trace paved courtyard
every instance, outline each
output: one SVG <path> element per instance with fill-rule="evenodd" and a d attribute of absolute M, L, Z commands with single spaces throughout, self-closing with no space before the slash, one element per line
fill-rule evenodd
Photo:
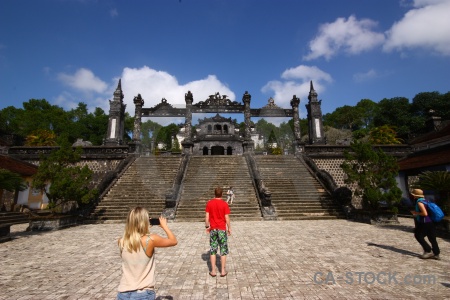
<path fill-rule="evenodd" d="M 412 233 L 413 219 L 400 219 L 401 225 L 386 227 L 374 226 L 342 220 L 306 221 L 292 221 L 232 222 L 233 234 L 230 238 L 230 253 L 228 257 L 228 276 L 212 278 L 208 275 L 209 261 L 209 242 L 202 223 L 169 223 L 179 242 L 176 247 L 157 250 L 157 299 L 450 299 L 450 239 L 438 238 L 442 260 L 422 260 L 417 257 L 421 250 Z M 114 299 L 121 274 L 121 264 L 116 242 L 123 232 L 124 224 L 103 224 L 99 225 L 83 225 L 58 231 L 38 232 L 25 232 L 27 225 L 15 225 L 11 228 L 13 240 L 0 244 L 0 299 Z"/>

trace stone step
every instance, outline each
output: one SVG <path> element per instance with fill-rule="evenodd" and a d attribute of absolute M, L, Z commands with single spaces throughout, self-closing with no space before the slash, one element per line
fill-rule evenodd
<path fill-rule="evenodd" d="M 28 223 L 29 221 L 29 215 L 25 213 L 17 212 L 0 212 L 0 225 L 7 224 L 19 224 Z"/>
<path fill-rule="evenodd" d="M 169 189 L 173 186 L 173 182 L 179 168 L 181 161 L 181 156 L 151 156 L 147 157 L 139 157 L 133 163 L 123 174 L 112 188 L 100 202 L 94 211 L 91 215 L 91 219 L 101 222 L 108 220 L 120 221 L 124 222 L 130 208 L 141 206 L 145 207 L 152 213 L 160 214 L 165 207 L 165 195 Z"/>
<path fill-rule="evenodd" d="M 260 219 L 260 211 L 255 190 L 250 175 L 245 158 L 241 156 L 220 157 L 222 156 L 208 157 L 198 156 L 200 157 L 192 157 L 187 170 L 182 189 L 180 202 L 177 208 L 176 220 L 204 220 L 206 203 L 214 196 L 214 186 L 220 186 L 224 188 L 224 194 L 229 186 L 233 186 L 236 194 L 236 201 L 241 203 L 231 208 L 231 215 L 253 218 Z M 226 194 L 221 198 L 226 199 Z"/>
<path fill-rule="evenodd" d="M 288 219 L 296 219 L 321 218 L 330 217 L 334 218 L 342 214 L 340 207 L 334 204 L 331 198 L 326 192 L 319 182 L 310 173 L 304 164 L 293 156 L 284 156 L 280 157 L 274 156 L 255 156 L 255 160 L 257 164 L 262 178 L 267 188 L 271 193 L 271 200 L 279 220 Z"/>

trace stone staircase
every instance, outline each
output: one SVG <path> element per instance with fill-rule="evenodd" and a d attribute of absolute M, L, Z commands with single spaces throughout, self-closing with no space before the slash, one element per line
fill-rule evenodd
<path fill-rule="evenodd" d="M 276 210 L 278 220 L 320 219 L 338 218 L 343 217 L 343 213 L 338 205 L 334 204 L 331 198 L 318 181 L 311 174 L 303 163 L 297 158 L 291 155 L 284 155 L 280 156 L 270 155 L 256 155 L 254 157 L 265 185 L 271 193 L 272 204 Z"/>
<path fill-rule="evenodd" d="M 175 221 L 204 221 L 206 204 L 209 199 L 214 198 L 214 190 L 218 185 L 224 189 L 223 199 L 226 199 L 226 192 L 229 186 L 233 186 L 236 195 L 235 200 L 231 206 L 231 220 L 262 220 L 261 212 L 254 187 L 245 158 L 242 156 L 193 156 L 190 160 L 182 186 L 180 201 L 177 208 Z"/>
<path fill-rule="evenodd" d="M 148 209 L 151 216 L 159 216 L 165 207 L 165 195 L 168 189 L 172 187 L 175 177 L 180 166 L 181 156 L 147 156 L 137 158 L 118 180 L 115 184 L 97 206 L 91 215 L 91 219 L 97 222 L 125 222 L 127 214 L 131 208 L 138 206 L 142 206 Z"/>
<path fill-rule="evenodd" d="M 0 212 L 0 225 L 10 225 L 28 223 L 29 221 L 29 214 L 20 212 Z"/>

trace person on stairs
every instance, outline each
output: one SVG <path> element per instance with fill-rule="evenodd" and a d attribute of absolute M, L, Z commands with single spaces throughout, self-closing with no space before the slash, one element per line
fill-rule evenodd
<path fill-rule="evenodd" d="M 227 201 L 225 201 L 229 204 L 232 204 L 234 200 L 235 196 L 235 194 L 232 186 L 230 186 L 227 192 Z"/>

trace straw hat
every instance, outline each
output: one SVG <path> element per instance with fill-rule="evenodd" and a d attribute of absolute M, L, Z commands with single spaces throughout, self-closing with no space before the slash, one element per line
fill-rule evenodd
<path fill-rule="evenodd" d="M 414 189 L 411 191 L 411 195 L 416 196 L 414 197 L 424 198 L 424 195 L 423 190 L 419 189 Z"/>

